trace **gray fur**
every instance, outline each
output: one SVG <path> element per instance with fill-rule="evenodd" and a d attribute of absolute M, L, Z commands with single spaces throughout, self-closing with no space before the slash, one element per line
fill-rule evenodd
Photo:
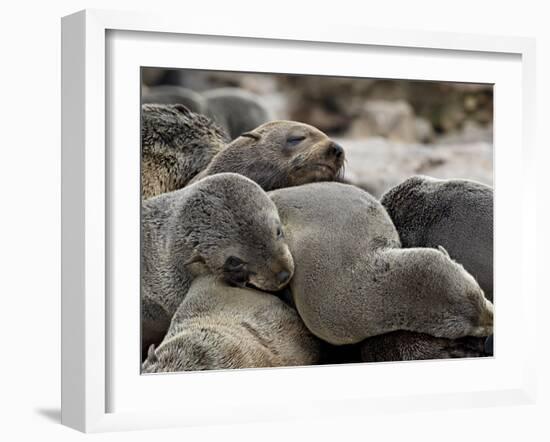
<path fill-rule="evenodd" d="M 238 137 L 243 133 L 251 130 L 273 119 L 269 111 L 257 95 L 243 89 L 227 87 L 208 91 L 203 94 L 206 101 L 206 115 L 226 130 L 229 134 L 232 140 Z"/>
<path fill-rule="evenodd" d="M 206 167 L 213 157 L 224 148 L 228 140 L 226 133 L 206 117 L 192 112 L 182 105 L 143 104 L 142 109 L 141 138 L 142 148 L 141 165 L 142 197 L 147 198 L 184 187 L 193 177 Z"/>
<path fill-rule="evenodd" d="M 175 314 L 165 339 L 157 349 L 151 349 L 146 360 L 142 366 L 142 373 L 173 372 L 177 371 L 308 365 L 318 363 L 320 342 L 310 334 L 295 311 L 273 295 L 249 288 L 231 287 L 215 277 L 205 276 L 194 280 L 187 295 Z"/>
<path fill-rule="evenodd" d="M 415 176 L 406 180 L 383 195 L 382 202 L 393 221 L 399 234 L 403 247 L 429 247 L 436 248 L 441 245 L 448 251 L 451 257 L 463 265 L 477 280 L 488 299 L 493 300 L 493 191 L 491 187 L 477 182 L 465 180 L 441 180 L 423 176 Z"/>
<path fill-rule="evenodd" d="M 192 112 L 205 114 L 206 101 L 200 94 L 192 90 L 180 86 L 170 85 L 160 85 L 150 88 L 147 92 L 142 95 L 141 104 L 164 104 L 173 105 L 178 104 L 183 105 Z"/>
<path fill-rule="evenodd" d="M 480 337 L 473 337 L 469 336 L 456 339 L 439 338 L 425 334 L 405 331 L 397 331 L 369 338 L 361 343 L 361 359 L 365 362 L 374 362 L 397 361 L 477 357 L 490 356 L 484 349 L 484 339 Z"/>
<path fill-rule="evenodd" d="M 263 290 L 274 291 L 280 289 L 287 281 L 278 280 L 278 274 L 285 270 L 290 278 L 295 267 L 285 240 L 276 236 L 280 223 L 275 205 L 257 184 L 240 175 L 227 173 L 209 177 L 185 188 L 146 200 L 142 206 L 142 259 L 141 280 L 142 338 L 143 348 L 147 349 L 151 343 L 158 343 L 168 328 L 172 316 L 183 299 L 194 276 L 204 273 L 218 275 L 230 280 L 238 275 L 241 284 L 249 283 Z M 231 256 L 239 258 L 246 263 L 239 271 L 229 271 L 226 266 L 226 259 Z"/>
<path fill-rule="evenodd" d="M 191 182 L 195 182 L 203 177 L 223 172 L 234 172 L 244 175 L 256 182 L 265 190 L 270 190 L 320 181 L 332 181 L 338 178 L 342 170 L 345 156 L 343 149 L 335 143 L 323 133 L 312 126 L 293 121 L 280 120 L 267 123 L 236 139 L 214 157 L 206 169 L 194 178 Z M 297 144 L 288 144 L 288 138 L 302 135 L 306 138 Z"/>
<path fill-rule="evenodd" d="M 472 276 L 443 252 L 427 248 L 401 249 L 398 235 L 388 215 L 380 203 L 368 193 L 353 186 L 337 183 L 317 183 L 269 192 L 276 204 L 296 266 L 290 287 L 297 310 L 311 332 L 327 342 L 337 345 L 356 343 L 373 336 L 399 330 L 413 331 L 452 339 L 470 335 L 483 337 L 492 333 L 493 315 L 492 304 L 485 298 L 481 289 Z"/>

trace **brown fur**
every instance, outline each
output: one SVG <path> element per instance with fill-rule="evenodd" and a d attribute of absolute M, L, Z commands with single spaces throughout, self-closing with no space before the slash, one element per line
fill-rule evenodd
<path fill-rule="evenodd" d="M 236 139 L 214 157 L 206 169 L 194 178 L 192 183 L 206 176 L 222 172 L 234 172 L 244 175 L 256 182 L 265 190 L 270 190 L 321 181 L 332 181 L 338 178 L 343 166 L 345 157 L 344 150 L 322 132 L 311 126 L 298 122 L 281 120 L 266 123 Z M 302 141 L 297 142 L 291 141 L 297 137 L 305 137 Z"/>
<path fill-rule="evenodd" d="M 206 117 L 192 112 L 182 105 L 143 104 L 142 109 L 141 140 L 142 145 L 141 164 L 141 179 L 142 195 L 144 199 L 184 187 L 197 174 L 206 167 L 213 157 L 224 148 L 228 140 L 227 134 L 210 120 Z"/>
<path fill-rule="evenodd" d="M 192 284 L 185 299 L 175 313 L 166 337 L 157 349 L 150 348 L 147 358 L 142 367 L 142 372 L 149 373 L 197 370 L 309 365 L 319 362 L 320 342 L 310 334 L 295 311 L 275 296 L 255 289 L 234 287 L 228 285 L 217 277 L 198 277 Z"/>

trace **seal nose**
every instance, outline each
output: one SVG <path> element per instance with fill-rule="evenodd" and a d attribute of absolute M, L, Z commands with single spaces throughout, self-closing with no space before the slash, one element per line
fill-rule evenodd
<path fill-rule="evenodd" d="M 280 272 L 276 274 L 276 276 L 279 283 L 284 284 L 288 281 L 290 277 L 290 273 L 288 271 L 284 270 Z"/>
<path fill-rule="evenodd" d="M 344 153 L 344 149 L 338 144 L 334 142 L 331 142 L 331 143 L 328 150 L 328 154 L 333 156 L 337 158 L 338 159 L 342 157 Z"/>

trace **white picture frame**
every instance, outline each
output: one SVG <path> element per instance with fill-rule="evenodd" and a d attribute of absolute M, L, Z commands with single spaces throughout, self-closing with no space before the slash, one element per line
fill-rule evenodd
<path fill-rule="evenodd" d="M 527 255 L 535 256 L 535 203 L 533 130 L 535 86 L 535 48 L 533 39 L 408 31 L 305 26 L 250 22 L 234 24 L 197 17 L 184 23 L 176 17 L 149 14 L 85 10 L 62 19 L 62 424 L 87 432 L 283 419 L 366 414 L 372 412 L 532 403 L 535 395 L 535 378 L 531 355 L 534 350 L 535 268 L 528 265 Z M 339 58 L 340 65 L 316 64 L 315 73 L 350 74 L 355 67 L 348 61 L 361 50 L 381 61 L 372 76 L 403 78 L 398 57 L 407 57 L 416 73 L 405 78 L 452 79 L 464 81 L 495 82 L 495 196 L 496 200 L 495 279 L 495 357 L 476 361 L 441 361 L 254 370 L 139 377 L 139 365 L 124 344 L 133 331 L 120 330 L 122 322 L 135 331 L 135 307 L 120 309 L 133 293 L 139 299 L 139 275 L 135 269 L 116 267 L 119 257 L 127 256 L 132 264 L 139 262 L 139 235 L 136 256 L 135 229 L 122 232 L 120 226 L 127 218 L 140 225 L 135 198 L 120 198 L 139 185 L 139 95 L 136 65 L 184 67 L 175 48 L 183 44 L 199 45 L 185 54 L 197 54 L 217 45 L 236 51 L 273 50 L 273 55 L 247 59 L 248 70 L 271 71 L 279 53 L 302 54 L 303 65 L 295 64 L 292 72 L 307 73 L 314 62 L 303 54 L 319 50 L 318 55 Z M 232 70 L 244 69 L 245 65 L 219 52 L 220 56 L 205 62 L 196 55 L 195 67 Z M 506 199 L 520 200 L 521 210 L 512 215 L 505 206 Z M 516 241 L 503 247 L 500 239 L 514 229 Z M 449 60 L 472 69 L 453 68 L 455 77 L 449 77 Z M 421 73 L 422 63 L 414 67 L 417 60 L 429 61 L 430 75 Z M 185 387 L 185 402 L 171 400 L 182 396 L 176 389 Z M 417 379 L 416 386 L 398 380 L 404 377 Z M 512 181 L 514 173 L 522 175 L 522 186 Z M 157 394 L 166 398 L 162 406 L 152 400 Z M 121 293 L 121 286 L 129 295 L 112 298 L 112 292 Z M 119 272 L 133 277 L 133 282 L 118 276 Z M 127 143 L 128 149 L 112 148 Z M 113 279 L 112 265 L 118 269 Z M 521 348 L 517 332 L 521 330 Z M 174 62 L 168 61 L 172 50 Z"/>

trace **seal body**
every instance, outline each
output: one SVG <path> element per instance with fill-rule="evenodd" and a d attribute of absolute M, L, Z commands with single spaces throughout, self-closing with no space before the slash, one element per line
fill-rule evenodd
<path fill-rule="evenodd" d="M 275 206 L 265 192 L 255 183 L 241 175 L 225 173 L 210 177 L 180 190 L 157 196 L 142 203 L 142 262 L 141 281 L 142 343 L 145 348 L 160 341 L 168 328 L 171 318 L 185 296 L 193 278 L 201 274 L 216 274 L 235 286 L 249 284 L 264 290 L 275 291 L 285 286 L 293 274 L 294 264 L 287 245 L 281 234 L 281 223 Z"/>
<path fill-rule="evenodd" d="M 451 257 L 460 263 L 476 278 L 488 299 L 493 300 L 493 189 L 487 185 L 467 180 L 441 180 L 423 176 L 415 176 L 394 187 L 384 194 L 381 201 L 389 214 L 399 234 L 403 247 L 435 247 L 442 246 L 447 250 Z"/>
<path fill-rule="evenodd" d="M 232 88 L 231 87 L 214 89 L 204 92 L 205 105 L 206 109 L 205 114 L 226 130 L 232 140 L 244 133 L 254 129 L 259 126 L 273 119 L 269 111 L 261 101 L 257 95 L 239 88 Z"/>
<path fill-rule="evenodd" d="M 320 343 L 306 328 L 295 310 L 273 295 L 250 288 L 232 287 L 214 276 L 204 276 L 194 280 L 187 295 L 174 316 L 167 334 L 163 341 L 157 349 L 151 348 L 142 366 L 142 373 L 168 372 L 194 370 L 246 368 L 306 365 L 318 363 Z"/>
<path fill-rule="evenodd" d="M 391 333 L 375 336 L 367 339 L 360 344 L 361 360 L 365 362 L 379 362 L 436 359 L 475 357 L 484 357 L 489 356 L 485 349 L 485 340 L 480 337 L 467 336 L 462 338 L 454 339 L 438 338 L 427 334 L 404 331 L 396 331 Z"/>
<path fill-rule="evenodd" d="M 324 133 L 313 127 L 299 122 L 281 120 L 267 123 L 250 132 L 243 134 L 216 155 L 205 170 L 195 177 L 192 182 L 196 182 L 200 178 L 222 172 L 233 172 L 241 174 L 255 181 L 266 191 L 320 181 L 332 181 L 338 178 L 344 164 L 345 154 L 343 148 L 328 137 Z"/>
<path fill-rule="evenodd" d="M 142 108 L 141 139 L 142 146 L 141 167 L 141 175 L 142 197 L 147 198 L 184 187 L 192 178 L 206 167 L 215 155 L 223 149 L 228 141 L 228 137 L 226 133 L 205 116 L 192 112 L 182 105 L 143 104 Z"/>
<path fill-rule="evenodd" d="M 486 336 L 492 333 L 493 309 L 473 277 L 442 250 L 423 248 L 401 249 L 397 232 L 390 218 L 380 203 L 368 193 L 356 187 L 339 183 L 315 183 L 302 186 L 277 190 L 269 193 L 277 207 L 296 266 L 290 287 L 296 308 L 310 331 L 327 342 L 337 345 L 357 343 L 369 337 L 400 330 L 412 331 L 452 339 L 469 335 Z"/>

